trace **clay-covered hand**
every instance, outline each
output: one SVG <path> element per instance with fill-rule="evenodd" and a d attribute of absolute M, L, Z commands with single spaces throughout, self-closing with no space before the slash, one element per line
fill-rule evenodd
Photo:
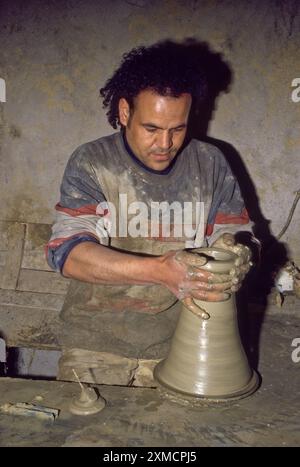
<path fill-rule="evenodd" d="M 204 255 L 189 252 L 184 250 L 178 251 L 170 251 L 161 257 L 166 266 L 165 270 L 164 283 L 175 295 L 181 301 L 195 314 L 205 319 L 209 318 L 208 314 L 194 303 L 193 298 L 200 300 L 213 302 L 226 300 L 230 295 L 224 291 L 231 289 L 232 279 L 229 274 L 216 274 L 200 268 L 208 262 L 208 257 Z"/>
<path fill-rule="evenodd" d="M 240 243 L 236 243 L 235 239 L 233 234 L 229 233 L 223 233 L 212 245 L 213 247 L 220 248 L 231 251 L 237 255 L 237 259 L 235 261 L 235 267 L 230 271 L 231 281 L 231 291 L 235 292 L 239 289 L 241 285 L 243 280 L 253 264 L 251 260 L 252 255 L 249 247 Z"/>

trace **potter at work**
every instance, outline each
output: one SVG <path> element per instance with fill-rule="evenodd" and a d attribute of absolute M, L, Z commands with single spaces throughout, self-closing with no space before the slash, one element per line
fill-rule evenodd
<path fill-rule="evenodd" d="M 50 266 L 64 276 L 72 279 L 61 316 L 64 320 L 77 322 L 84 326 L 102 326 L 109 313 L 110 319 L 116 319 L 123 330 L 122 339 L 129 344 L 122 347 L 122 352 L 128 356 L 130 346 L 144 334 L 144 343 L 136 345 L 139 356 L 148 349 L 171 337 L 178 315 L 178 304 L 183 303 L 190 320 L 201 323 L 213 321 L 212 304 L 227 303 L 239 288 L 251 265 L 250 251 L 248 247 L 236 242 L 235 233 L 243 231 L 251 232 L 251 225 L 238 183 L 222 153 L 215 146 L 188 137 L 189 118 L 193 104 L 201 107 L 207 96 L 207 79 L 201 66 L 188 51 L 188 45 L 163 42 L 152 46 L 134 49 L 123 57 L 122 63 L 100 91 L 110 124 L 119 131 L 82 145 L 73 152 L 66 167 L 61 186 L 61 196 L 56 208 L 56 219 L 47 248 L 47 259 Z M 208 246 L 232 252 L 234 259 L 229 268 L 220 269 L 211 267 L 210 256 L 199 248 Z M 155 357 L 165 357 L 166 353 L 157 350 Z"/>
<path fill-rule="evenodd" d="M 98 467 L 99 462 L 138 465 L 140 461 L 200 465 L 204 447 L 300 447 L 300 146 L 299 129 L 300 107 L 300 0 L 166 0 L 45 0 L 0 0 L 0 185 L 1 189 L 0 248 L 0 447 L 84 447 L 85 460 Z"/>

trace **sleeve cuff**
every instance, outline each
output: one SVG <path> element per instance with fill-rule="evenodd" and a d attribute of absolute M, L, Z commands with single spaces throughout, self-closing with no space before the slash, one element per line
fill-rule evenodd
<path fill-rule="evenodd" d="M 70 252 L 77 244 L 88 241 L 99 244 L 99 241 L 94 237 L 90 235 L 84 235 L 82 234 L 71 238 L 67 240 L 58 247 L 54 249 L 49 248 L 48 255 L 48 262 L 51 267 L 62 274 L 63 267 L 68 256 Z"/>

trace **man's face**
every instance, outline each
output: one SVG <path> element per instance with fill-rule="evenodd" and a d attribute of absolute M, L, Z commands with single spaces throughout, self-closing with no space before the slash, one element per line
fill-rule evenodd
<path fill-rule="evenodd" d="M 134 100 L 133 109 L 130 109 L 128 102 L 123 98 L 119 101 L 119 116 L 121 124 L 125 127 L 127 142 L 136 156 L 143 164 L 152 169 L 160 171 L 168 167 L 183 144 L 186 133 L 188 118 L 192 100 L 191 95 L 186 93 L 180 95 L 178 98 L 160 95 L 151 90 L 147 89 L 139 93 Z"/>

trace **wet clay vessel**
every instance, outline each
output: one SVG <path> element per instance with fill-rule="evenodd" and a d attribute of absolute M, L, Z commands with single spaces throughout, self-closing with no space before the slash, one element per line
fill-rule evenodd
<path fill-rule="evenodd" d="M 183 305 L 177 326 L 173 337 L 169 354 L 166 359 L 159 363 L 154 370 L 154 377 L 164 388 L 173 392 L 201 398 L 222 400 L 243 398 L 253 393 L 258 388 L 258 376 L 250 367 L 242 345 L 239 333 L 235 300 L 235 294 L 231 293 L 227 300 L 219 302 L 206 302 L 195 299 L 195 303 L 210 315 L 209 319 L 204 320 L 195 315 Z M 196 251 L 210 257 L 209 261 L 203 268 L 219 274 L 229 273 L 233 267 L 236 255 L 228 251 L 215 248 L 203 248 Z"/>

